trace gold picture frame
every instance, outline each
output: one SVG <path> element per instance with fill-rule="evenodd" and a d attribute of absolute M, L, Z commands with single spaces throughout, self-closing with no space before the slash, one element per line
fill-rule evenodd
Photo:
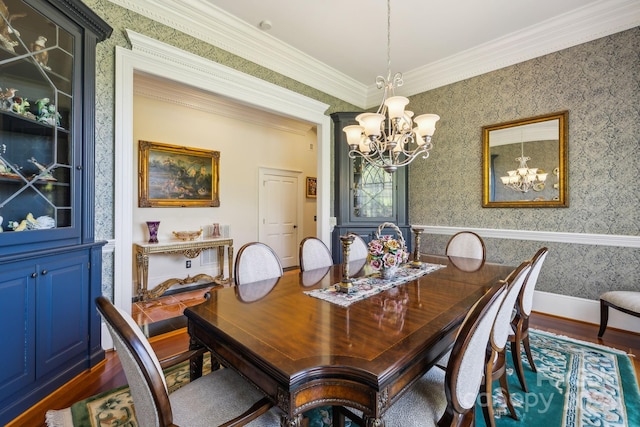
<path fill-rule="evenodd" d="M 220 152 L 140 140 L 138 149 L 139 191 L 139 207 L 219 207 L 219 168 Z"/>
<path fill-rule="evenodd" d="M 317 198 L 317 178 L 315 177 L 307 177 L 306 180 L 306 197 L 309 198 Z"/>

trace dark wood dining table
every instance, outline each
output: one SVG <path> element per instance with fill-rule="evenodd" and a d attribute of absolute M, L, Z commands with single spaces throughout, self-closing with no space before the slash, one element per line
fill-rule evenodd
<path fill-rule="evenodd" d="M 307 295 L 304 291 L 331 286 L 341 281 L 342 265 L 335 265 L 323 270 L 286 274 L 279 279 L 213 290 L 205 303 L 185 309 L 192 348 L 205 347 L 225 366 L 236 370 L 269 396 L 282 412 L 282 426 L 301 427 L 304 412 L 319 406 L 349 407 L 363 412 L 366 425 L 383 425 L 382 417 L 387 409 L 408 387 L 425 373 L 452 347 L 458 327 L 473 304 L 488 290 L 511 272 L 513 267 L 465 259 L 435 256 L 422 256 L 423 261 L 447 266 L 428 274 L 345 307 Z M 198 373 L 198 361 L 192 361 L 193 372 Z"/>

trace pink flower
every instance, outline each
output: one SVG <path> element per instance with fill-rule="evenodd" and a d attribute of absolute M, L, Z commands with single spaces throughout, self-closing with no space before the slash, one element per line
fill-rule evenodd
<path fill-rule="evenodd" d="M 399 264 L 398 259 L 396 255 L 391 253 L 386 253 L 383 257 L 384 266 L 387 268 L 396 266 Z"/>
<path fill-rule="evenodd" d="M 374 259 L 370 260 L 370 265 L 373 270 L 378 271 L 383 267 L 382 260 L 380 259 Z"/>
<path fill-rule="evenodd" d="M 377 256 L 379 256 L 383 254 L 384 248 L 382 243 L 378 240 L 373 240 L 368 244 L 369 246 L 369 250 L 370 254 Z"/>

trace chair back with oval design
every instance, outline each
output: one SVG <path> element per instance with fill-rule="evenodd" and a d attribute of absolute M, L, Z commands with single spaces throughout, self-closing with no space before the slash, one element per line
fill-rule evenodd
<path fill-rule="evenodd" d="M 237 285 L 281 277 L 283 273 L 282 266 L 278 257 L 271 247 L 263 243 L 257 242 L 252 242 L 244 245 L 238 252 L 235 263 L 234 270 L 235 281 Z"/>

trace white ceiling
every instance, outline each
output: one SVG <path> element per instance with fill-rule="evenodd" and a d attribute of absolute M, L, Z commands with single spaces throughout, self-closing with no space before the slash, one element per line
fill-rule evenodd
<path fill-rule="evenodd" d="M 387 74 L 387 1 L 381 0 L 110 0 L 116 3 L 299 81 L 363 108 L 378 104 L 380 95 L 375 86 L 375 76 Z M 411 95 L 628 29 L 640 25 L 640 0 L 391 0 L 391 71 L 404 73 L 405 84 L 397 93 Z M 272 27 L 267 31 L 260 29 L 261 21 L 269 21 Z"/>

